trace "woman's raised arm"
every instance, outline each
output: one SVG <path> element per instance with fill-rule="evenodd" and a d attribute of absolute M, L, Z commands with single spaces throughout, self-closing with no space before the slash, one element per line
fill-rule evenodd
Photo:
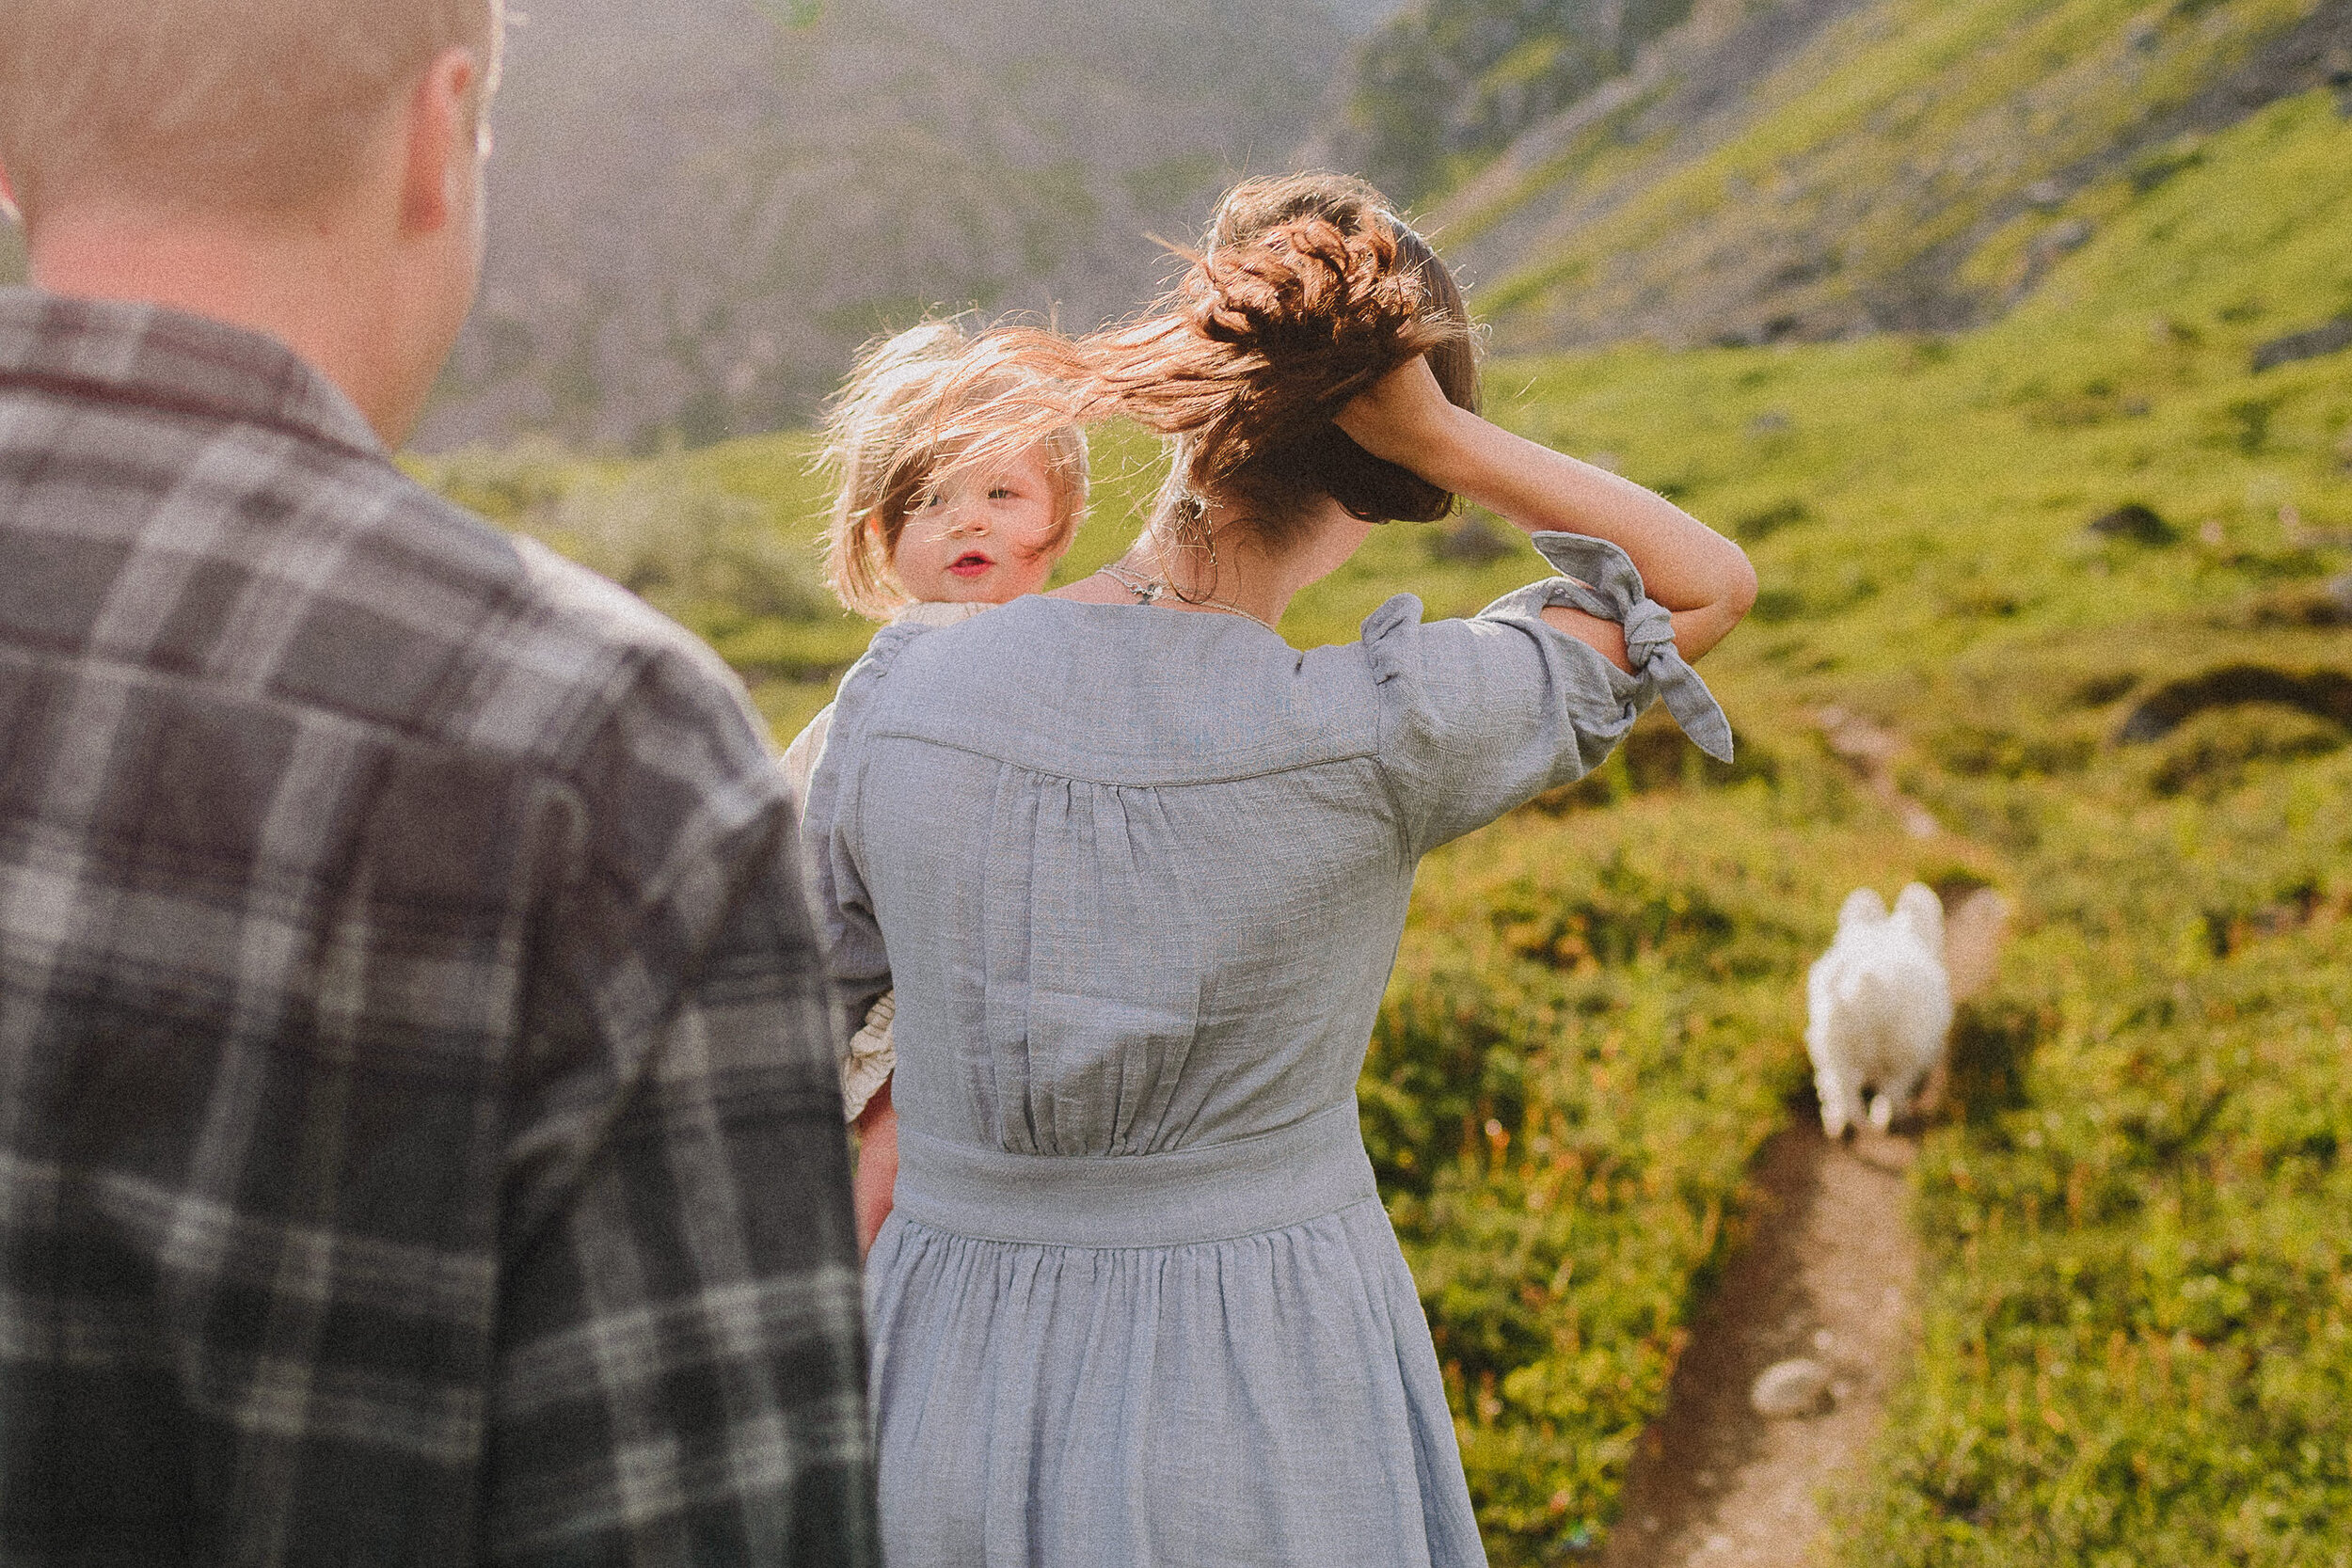
<path fill-rule="evenodd" d="M 1686 660 L 1695 660 L 1729 634 L 1755 601 L 1757 578 L 1742 549 L 1664 499 L 1631 482 L 1503 430 L 1447 400 L 1424 358 L 1416 358 L 1375 384 L 1343 408 L 1336 422 L 1365 450 L 1498 514 L 1531 533 L 1555 530 L 1603 539 L 1623 548 L 1638 569 L 1648 595 L 1672 612 L 1677 647 Z M 1545 619 L 1629 670 L 1621 627 L 1570 607 L 1545 610 Z"/>

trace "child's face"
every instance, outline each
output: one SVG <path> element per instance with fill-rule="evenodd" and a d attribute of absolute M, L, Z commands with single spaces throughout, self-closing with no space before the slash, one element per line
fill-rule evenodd
<path fill-rule="evenodd" d="M 1057 494 L 1040 448 L 1033 448 L 999 469 L 954 480 L 909 515 L 893 556 L 893 568 L 907 593 L 917 601 L 1001 603 L 1042 589 L 1067 543 L 1057 539 Z"/>

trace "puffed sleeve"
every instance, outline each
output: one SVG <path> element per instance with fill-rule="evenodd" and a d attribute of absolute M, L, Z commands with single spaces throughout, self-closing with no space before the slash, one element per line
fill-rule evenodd
<path fill-rule="evenodd" d="M 1646 596 L 1638 570 L 1618 546 L 1584 536 L 1545 531 L 1534 536 L 1535 548 L 1563 574 L 1506 594 L 1472 618 L 1423 624 L 1413 597 L 1392 598 L 1363 624 L 1363 647 L 1381 703 L 1381 759 L 1400 803 L 1411 849 L 1418 855 L 1486 824 L 1546 789 L 1575 781 L 1600 764 L 1653 700 L 1662 701 L 1690 737 L 1710 755 L 1728 761 L 1733 747 L 1729 724 L 1699 677 L 1675 648 L 1670 613 Z M 1540 611 L 1552 605 L 1572 607 L 1624 625 L 1632 675 L 1619 670 L 1590 646 L 1543 622 Z"/>
<path fill-rule="evenodd" d="M 864 878 L 860 856 L 857 815 L 859 773 L 865 764 L 866 737 L 877 708 L 885 698 L 890 669 L 907 642 L 926 630 L 918 623 L 886 626 L 845 677 L 834 703 L 831 730 L 808 784 L 801 826 L 803 847 L 837 995 L 849 1019 L 858 1021 L 890 986 L 889 961 Z"/>

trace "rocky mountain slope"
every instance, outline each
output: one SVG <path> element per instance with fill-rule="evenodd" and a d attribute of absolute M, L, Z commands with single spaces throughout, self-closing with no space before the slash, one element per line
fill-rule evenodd
<path fill-rule="evenodd" d="M 1691 15 L 1693 0 L 1423 0 L 1389 20 L 1354 50 L 1306 161 L 1361 172 L 1400 201 L 1415 202 L 1445 188 L 1539 123 L 1630 69 L 1645 45 Z"/>
<path fill-rule="evenodd" d="M 1473 298 L 1504 349 L 1526 350 L 1646 338 L 1671 344 L 1836 338 L 1878 329 L 1947 330 L 1990 320 L 2032 291 L 2058 259 L 2088 242 L 2113 213 L 2196 163 L 2199 141 L 2273 102 L 2334 82 L 2352 114 L 2352 0 L 2006 0 L 1955 7 L 1946 0 L 1701 0 L 1689 20 L 1645 53 L 1633 69 L 1536 127 L 1444 198 L 1436 214 L 1447 253 L 1483 285 Z"/>

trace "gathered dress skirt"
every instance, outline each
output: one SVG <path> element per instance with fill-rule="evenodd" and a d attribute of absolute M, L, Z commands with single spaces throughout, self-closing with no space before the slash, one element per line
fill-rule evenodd
<path fill-rule="evenodd" d="M 902 1132 L 897 1207 L 868 1262 L 868 1288 L 887 1548 L 893 1564 L 1250 1564 L 1374 1568 L 1484 1563 L 1436 1359 L 1414 1288 L 1375 1189 L 1352 1101 L 1258 1137 L 1150 1155 L 1059 1158 L 986 1150 Z"/>

